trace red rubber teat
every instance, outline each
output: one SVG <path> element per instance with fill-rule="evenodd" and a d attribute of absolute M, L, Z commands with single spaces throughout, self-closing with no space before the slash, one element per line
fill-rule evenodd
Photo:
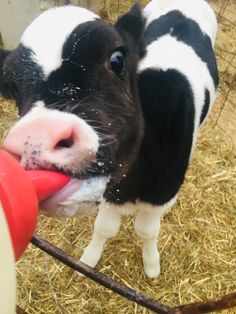
<path fill-rule="evenodd" d="M 9 154 L 6 151 L 0 150 L 0 199 L 10 232 L 16 260 L 21 256 L 27 247 L 32 237 L 36 227 L 38 214 L 38 202 L 48 197 L 60 189 L 68 183 L 70 179 L 62 174 L 50 171 L 42 170 L 24 170 L 16 160 Z"/>
<path fill-rule="evenodd" d="M 26 173 L 34 187 L 38 200 L 39 201 L 43 200 L 50 196 L 63 187 L 70 181 L 70 178 L 60 173 L 52 171 L 46 170 L 25 170 Z"/>

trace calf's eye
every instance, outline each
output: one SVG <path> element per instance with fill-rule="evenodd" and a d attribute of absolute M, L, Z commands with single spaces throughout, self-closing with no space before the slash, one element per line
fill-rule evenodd
<path fill-rule="evenodd" d="M 125 67 L 125 63 L 124 56 L 121 51 L 115 51 L 111 56 L 109 62 L 109 66 L 113 72 L 117 75 L 122 75 L 124 72 Z"/>

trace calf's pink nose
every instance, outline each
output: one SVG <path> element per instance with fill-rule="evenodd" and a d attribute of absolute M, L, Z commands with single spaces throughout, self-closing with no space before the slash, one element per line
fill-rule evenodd
<path fill-rule="evenodd" d="M 23 160 L 32 157 L 38 161 L 42 160 L 48 163 L 63 163 L 75 153 L 81 147 L 79 130 L 74 125 L 68 121 L 53 121 L 51 118 L 39 118 L 39 119 L 23 123 L 19 122 L 16 126 L 11 129 L 4 142 L 4 148 L 9 152 L 20 157 L 19 158 L 25 167 Z"/>

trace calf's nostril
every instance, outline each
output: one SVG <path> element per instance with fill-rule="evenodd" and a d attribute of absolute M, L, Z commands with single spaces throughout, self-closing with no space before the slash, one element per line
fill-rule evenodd
<path fill-rule="evenodd" d="M 71 137 L 67 139 L 63 139 L 58 142 L 55 147 L 56 149 L 65 148 L 71 148 L 73 146 L 74 142 L 73 138 Z"/>

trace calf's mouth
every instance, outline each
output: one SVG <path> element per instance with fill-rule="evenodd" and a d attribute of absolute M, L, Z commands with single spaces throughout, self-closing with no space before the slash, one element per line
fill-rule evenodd
<path fill-rule="evenodd" d="M 41 213 L 47 216 L 54 217 L 69 217 L 86 215 L 93 211 L 102 200 L 109 178 L 110 177 L 101 176 L 95 177 L 81 180 L 72 178 L 67 185 L 46 199 L 40 202 Z"/>

